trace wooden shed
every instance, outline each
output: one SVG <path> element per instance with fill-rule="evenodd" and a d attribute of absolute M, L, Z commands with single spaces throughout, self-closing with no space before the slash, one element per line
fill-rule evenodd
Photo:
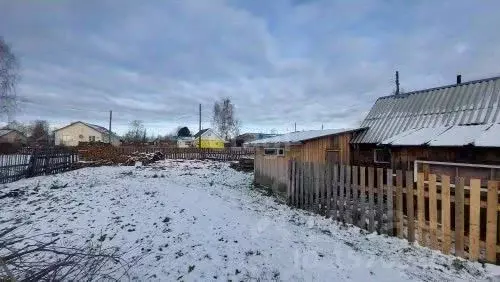
<path fill-rule="evenodd" d="M 270 138 L 256 140 L 247 144 L 256 148 L 254 169 L 255 175 L 255 183 L 261 185 L 272 187 L 275 192 L 286 192 L 288 179 L 289 160 L 295 160 L 305 162 L 309 162 L 324 163 L 329 162 L 350 165 L 350 142 L 354 134 L 361 129 L 331 129 L 327 130 L 315 130 L 296 132 L 286 134 Z"/>
<path fill-rule="evenodd" d="M 456 176 L 468 178 L 474 177 L 483 179 L 500 180 L 500 76 L 462 83 L 459 77 L 456 84 L 382 97 L 377 100 L 360 126 L 368 128 L 352 140 L 352 155 L 353 165 L 382 167 L 438 174 L 443 173 L 449 175 L 453 181 Z"/>

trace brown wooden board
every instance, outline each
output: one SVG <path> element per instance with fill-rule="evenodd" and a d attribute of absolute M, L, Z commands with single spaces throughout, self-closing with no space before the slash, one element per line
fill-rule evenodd
<path fill-rule="evenodd" d="M 299 207 L 300 205 L 300 163 L 296 161 L 294 161 L 295 165 L 295 173 L 294 177 L 295 177 L 294 183 L 295 191 L 295 201 L 294 203 L 295 207 Z"/>
<path fill-rule="evenodd" d="M 418 173 L 417 178 L 417 208 L 418 230 L 418 242 L 423 246 L 427 246 L 426 241 L 426 237 L 425 231 L 426 227 L 425 214 L 425 208 L 424 185 L 424 173 Z"/>
<path fill-rule="evenodd" d="M 338 193 L 339 173 L 339 167 L 338 163 L 333 165 L 332 180 L 332 209 L 331 213 L 334 220 L 337 220 L 338 216 Z"/>
<path fill-rule="evenodd" d="M 345 195 L 344 197 L 345 191 L 345 165 L 341 165 L 340 168 L 340 172 L 339 191 L 339 203 L 338 207 L 339 211 L 339 218 L 342 222 L 344 220 L 345 200 Z"/>
<path fill-rule="evenodd" d="M 305 190 L 304 185 L 305 181 L 304 176 L 305 178 L 305 163 L 303 162 L 300 163 L 299 188 L 299 207 L 303 209 L 304 209 L 305 205 Z"/>
<path fill-rule="evenodd" d="M 332 191 L 332 170 L 333 168 L 331 163 L 328 163 L 326 167 L 326 177 L 325 181 L 326 197 L 326 208 L 325 215 L 328 219 L 331 215 L 331 211 Z"/>
<path fill-rule="evenodd" d="M 346 191 L 345 196 L 345 213 L 344 222 L 348 223 L 352 223 L 352 219 L 351 212 L 352 214 L 351 195 L 351 168 L 350 166 L 346 166 L 345 191 Z"/>
<path fill-rule="evenodd" d="M 451 210 L 450 191 L 450 177 L 446 175 L 441 175 L 441 205 L 442 217 L 441 215 L 442 223 L 441 227 L 442 229 L 442 243 L 441 250 L 445 255 L 450 253 L 451 244 L 452 240 L 451 235 L 451 215 L 450 208 Z"/>
<path fill-rule="evenodd" d="M 498 203 L 498 182 L 494 181 L 488 181 L 487 204 L 487 214 L 486 237 L 486 260 L 491 263 L 496 263 L 497 224 L 497 219 L 498 213 L 497 209 Z"/>
<path fill-rule="evenodd" d="M 429 176 L 429 214 L 430 236 L 430 248 L 438 250 L 437 228 L 438 224 L 437 211 L 438 207 L 437 206 L 437 196 L 436 175 L 431 173 Z"/>
<path fill-rule="evenodd" d="M 313 200 L 314 206 L 313 211 L 317 213 L 319 212 L 319 207 L 320 201 L 319 199 L 320 195 L 319 190 L 320 192 L 320 172 L 321 168 L 320 167 L 320 163 L 318 163 L 314 162 L 313 164 L 314 170 L 314 174 L 313 172 L 314 178 L 314 182 L 313 180 L 314 186 L 314 191 L 313 196 L 314 202 Z"/>
<path fill-rule="evenodd" d="M 469 259 L 473 261 L 477 261 L 479 257 L 479 252 L 480 230 L 480 195 L 481 183 L 480 179 L 470 179 L 470 197 L 469 214 L 470 212 L 469 221 Z"/>
<path fill-rule="evenodd" d="M 403 174 L 401 170 L 397 170 L 396 173 L 396 207 L 395 211 L 396 223 L 396 233 L 397 237 L 401 239 L 405 236 L 403 235 L 404 231 L 404 227 L 403 208 Z"/>
<path fill-rule="evenodd" d="M 359 188 L 359 175 L 358 177 L 359 168 L 356 166 L 352 166 L 352 214 L 351 212 L 352 218 L 352 222 L 350 223 L 357 224 L 359 221 L 359 214 L 358 210 L 359 202 L 359 192 L 358 194 Z"/>
<path fill-rule="evenodd" d="M 360 191 L 360 199 L 359 203 L 360 207 L 360 217 L 359 221 L 357 225 L 361 228 L 365 229 L 366 223 L 366 182 L 365 171 L 366 171 L 365 167 L 361 167 L 359 168 L 360 174 L 360 179 L 359 183 Z"/>
<path fill-rule="evenodd" d="M 320 177 L 320 196 L 321 214 L 326 215 L 326 166 L 325 164 L 321 164 Z"/>
<path fill-rule="evenodd" d="M 377 198 L 376 196 L 377 206 L 376 214 L 377 228 L 377 232 L 379 233 L 383 233 L 383 227 L 384 201 L 384 191 L 383 187 L 384 182 L 383 179 L 384 177 L 383 168 L 377 168 L 377 188 L 376 192 Z"/>
<path fill-rule="evenodd" d="M 374 193 L 374 168 L 369 166 L 368 171 L 368 195 L 369 199 L 368 210 L 368 220 L 369 218 L 368 227 L 368 231 L 370 232 L 374 232 L 375 230 L 375 214 Z"/>
<path fill-rule="evenodd" d="M 392 169 L 387 169 L 386 175 L 387 181 L 387 213 L 386 211 L 387 217 L 387 222 L 386 233 L 391 236 L 394 234 L 393 225 L 394 221 L 394 217 L 393 192 L 394 189 L 393 184 L 393 173 Z"/>
<path fill-rule="evenodd" d="M 464 257 L 464 177 L 457 177 L 456 181 L 455 190 L 455 255 L 460 257 Z"/>
<path fill-rule="evenodd" d="M 408 220 L 407 229 L 407 235 L 409 243 L 410 242 L 414 242 L 415 240 L 415 228 L 414 205 L 414 187 L 413 172 L 407 170 L 406 175 L 406 188 L 407 194 L 406 192 L 407 200 L 407 222 Z"/>

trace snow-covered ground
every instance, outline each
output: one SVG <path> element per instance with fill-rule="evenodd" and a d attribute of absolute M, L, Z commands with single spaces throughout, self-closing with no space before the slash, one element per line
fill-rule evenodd
<path fill-rule="evenodd" d="M 131 271 L 131 278 L 141 280 L 228 281 L 266 280 L 287 281 L 463 281 L 482 280 L 500 272 L 497 266 L 466 262 L 428 249 L 410 245 L 404 240 L 367 233 L 355 227 L 347 227 L 320 216 L 286 206 L 252 187 L 253 176 L 230 169 L 228 164 L 208 161 L 163 161 L 147 167 L 109 167 L 87 168 L 56 175 L 32 178 L 5 185 L 0 189 L 0 195 L 16 188 L 26 192 L 23 196 L 0 198 L 0 230 L 15 223 L 29 226 L 31 234 L 46 233 L 47 239 L 59 238 L 66 244 L 81 244 L 87 240 L 102 241 L 105 246 L 116 246 L 128 251 L 127 256 L 144 256 Z"/>

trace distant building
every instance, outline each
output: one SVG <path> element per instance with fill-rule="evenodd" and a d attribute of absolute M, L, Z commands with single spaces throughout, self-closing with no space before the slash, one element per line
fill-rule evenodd
<path fill-rule="evenodd" d="M 194 147 L 194 138 L 192 137 L 178 137 L 176 141 L 177 143 L 177 147 L 180 148 L 185 148 Z"/>
<path fill-rule="evenodd" d="M 201 148 L 224 148 L 225 140 L 222 138 L 217 134 L 210 128 L 206 129 L 204 129 L 200 131 L 193 136 L 194 138 L 194 143 L 193 143 L 196 148 L 197 146 L 198 148 L 200 139 L 201 139 Z"/>
<path fill-rule="evenodd" d="M 119 146 L 121 143 L 120 138 L 115 134 L 111 132 L 110 134 L 109 130 L 101 126 L 96 125 L 79 121 L 70 124 L 64 127 L 54 130 L 55 140 L 55 145 L 74 146 L 78 146 L 79 142 L 99 142 L 108 143 L 111 134 L 111 144 L 114 146 Z"/>
<path fill-rule="evenodd" d="M 254 175 L 256 183 L 262 185 L 269 186 L 276 192 L 285 192 L 288 184 L 289 161 L 294 160 L 302 162 L 312 162 L 324 164 L 343 164 L 348 165 L 350 162 L 350 149 L 349 142 L 361 129 L 353 128 L 355 129 L 338 129 L 314 130 L 294 132 L 274 137 L 257 140 L 248 143 L 247 145 L 256 148 L 254 165 L 255 169 Z"/>
<path fill-rule="evenodd" d="M 27 137 L 22 133 L 16 130 L 12 129 L 0 129 L 0 143 L 22 144 L 26 144 L 27 142 Z"/>
<path fill-rule="evenodd" d="M 244 143 L 252 142 L 253 141 L 272 137 L 279 136 L 278 134 L 274 134 L 256 133 L 245 133 L 235 137 L 231 142 L 232 147 L 245 147 Z"/>

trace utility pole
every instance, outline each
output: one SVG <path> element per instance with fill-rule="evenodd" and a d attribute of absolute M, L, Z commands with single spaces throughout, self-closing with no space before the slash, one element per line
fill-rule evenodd
<path fill-rule="evenodd" d="M 396 87 L 395 95 L 399 95 L 400 91 L 399 75 L 399 71 L 396 71 L 395 75 L 395 79 Z"/>
<path fill-rule="evenodd" d="M 321 126 L 321 130 L 325 129 L 324 128 L 323 123 Z"/>
<path fill-rule="evenodd" d="M 200 102 L 199 107 L 199 132 L 201 132 L 201 110 L 203 109 L 201 108 L 202 106 Z M 201 150 L 201 133 L 200 134 L 198 137 L 198 142 L 199 142 L 198 146 Z"/>
<path fill-rule="evenodd" d="M 111 144 L 112 133 L 111 129 L 112 131 L 112 110 L 110 110 L 109 117 L 109 128 L 108 137 L 109 135 L 108 140 L 109 144 Z"/>
<path fill-rule="evenodd" d="M 294 132 L 298 131 L 297 130 L 297 124 L 295 121 L 294 126 Z"/>

